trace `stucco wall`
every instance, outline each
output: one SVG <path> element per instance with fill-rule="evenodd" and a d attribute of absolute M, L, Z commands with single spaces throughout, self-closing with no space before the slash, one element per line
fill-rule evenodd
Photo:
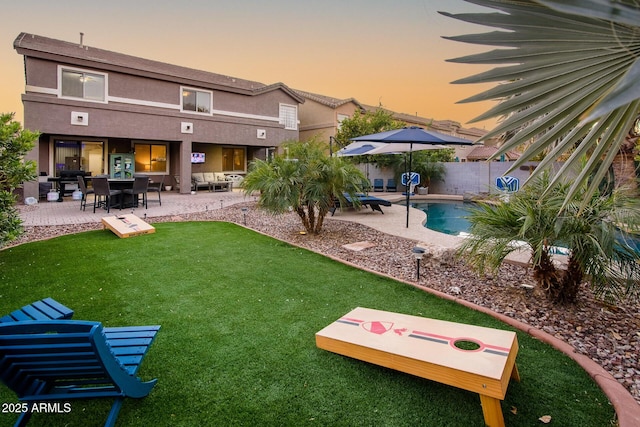
<path fill-rule="evenodd" d="M 483 193 L 495 191 L 496 179 L 504 175 L 514 162 L 445 162 L 446 174 L 445 180 L 440 182 L 430 182 L 429 194 L 461 195 L 465 193 Z M 358 166 L 368 177 L 371 182 L 376 178 L 388 179 L 393 177 L 393 171 L 389 169 L 379 169 L 374 165 L 359 164 Z M 507 174 L 520 180 L 520 185 L 524 183 L 539 162 L 531 162 Z"/>
<path fill-rule="evenodd" d="M 496 186 L 496 179 L 505 175 L 506 171 L 510 168 L 513 162 L 456 162 L 445 164 L 446 171 L 446 177 L 444 181 L 440 182 L 431 182 L 429 193 L 450 194 L 464 194 L 465 192 L 480 193 L 491 192 Z M 508 173 L 508 175 L 519 179 L 522 185 L 530 175 L 530 168 L 526 166 L 525 170 L 519 168 Z M 538 163 L 531 163 L 532 166 Z"/>

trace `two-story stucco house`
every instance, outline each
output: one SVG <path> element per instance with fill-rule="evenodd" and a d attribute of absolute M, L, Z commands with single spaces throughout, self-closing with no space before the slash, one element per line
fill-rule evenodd
<path fill-rule="evenodd" d="M 63 169 L 79 169 L 95 174 L 110 173 L 109 155 L 113 153 L 127 153 L 135 159 L 135 172 L 164 177 L 168 186 L 177 175 L 181 182 L 191 182 L 191 172 L 205 171 L 244 174 L 249 161 L 255 158 L 264 158 L 283 141 L 299 138 L 298 107 L 305 99 L 282 83 L 268 85 L 90 47 L 82 44 L 62 41 L 22 32 L 13 43 L 17 53 L 24 56 L 26 86 L 22 99 L 24 107 L 24 128 L 41 132 L 39 141 L 29 157 L 37 162 L 40 176 L 57 176 Z M 24 185 L 24 196 L 38 197 L 38 183 L 32 182 Z M 204 163 L 192 163 L 192 152 Z M 190 186 L 183 185 L 180 192 L 190 192 Z"/>

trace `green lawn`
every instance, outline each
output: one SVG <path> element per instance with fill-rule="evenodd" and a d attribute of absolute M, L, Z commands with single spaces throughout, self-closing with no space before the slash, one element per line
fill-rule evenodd
<path fill-rule="evenodd" d="M 504 329 L 511 328 L 488 316 L 435 297 L 400 282 L 370 274 L 225 222 L 157 223 L 157 233 L 121 240 L 109 231 L 94 231 L 23 245 L 0 252 L 0 315 L 48 295 L 74 309 L 75 319 L 98 320 L 108 326 L 158 324 L 162 327 L 139 372 L 144 380 L 158 377 L 158 384 L 146 399 L 126 399 L 118 420 L 120 426 L 439 426 L 483 426 L 482 412 L 478 395 L 317 349 L 314 333 L 358 306 Z M 519 332 L 520 351 L 517 361 L 523 382 L 511 384 L 502 408 L 507 426 L 540 426 L 539 416 L 550 415 L 554 426 L 607 426 L 615 415 L 605 396 L 578 365 L 561 353 Z M 105 421 L 110 401 L 75 401 L 70 414 L 35 414 L 29 426 L 99 426 Z M 0 384 L 0 403 L 18 401 L 8 389 Z M 11 425 L 16 415 L 1 413 L 0 425 Z"/>

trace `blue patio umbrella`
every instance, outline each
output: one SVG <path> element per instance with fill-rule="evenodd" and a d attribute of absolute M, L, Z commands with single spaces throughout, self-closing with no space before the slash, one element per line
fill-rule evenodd
<path fill-rule="evenodd" d="M 405 173 L 409 174 L 412 164 L 412 154 L 414 145 L 473 145 L 473 141 L 441 133 L 414 126 L 379 133 L 352 138 L 351 141 L 358 142 L 384 143 L 391 144 L 398 144 L 398 150 L 395 152 L 409 152 L 409 157 L 408 163 L 405 155 Z M 406 203 L 407 207 L 406 220 L 406 226 L 408 229 L 409 221 L 409 201 L 410 195 L 408 189 L 406 192 Z M 408 151 L 406 145 L 406 144 L 408 144 Z"/>

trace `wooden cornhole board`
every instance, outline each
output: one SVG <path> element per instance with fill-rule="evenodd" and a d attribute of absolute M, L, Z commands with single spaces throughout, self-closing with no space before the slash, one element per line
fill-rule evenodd
<path fill-rule="evenodd" d="M 131 214 L 126 214 L 124 215 L 120 215 L 105 217 L 102 218 L 103 225 L 121 238 L 125 238 L 144 234 L 155 233 L 155 228 L 135 215 Z"/>
<path fill-rule="evenodd" d="M 518 347 L 516 334 L 512 332 L 358 307 L 315 334 L 318 347 L 332 352 L 478 393 L 481 401 L 485 422 L 489 426 L 505 426 L 500 401 L 504 399 L 510 378 L 520 381 L 519 374 L 515 363 Z M 464 341 L 475 344 L 473 350 L 465 350 L 458 347 Z"/>

